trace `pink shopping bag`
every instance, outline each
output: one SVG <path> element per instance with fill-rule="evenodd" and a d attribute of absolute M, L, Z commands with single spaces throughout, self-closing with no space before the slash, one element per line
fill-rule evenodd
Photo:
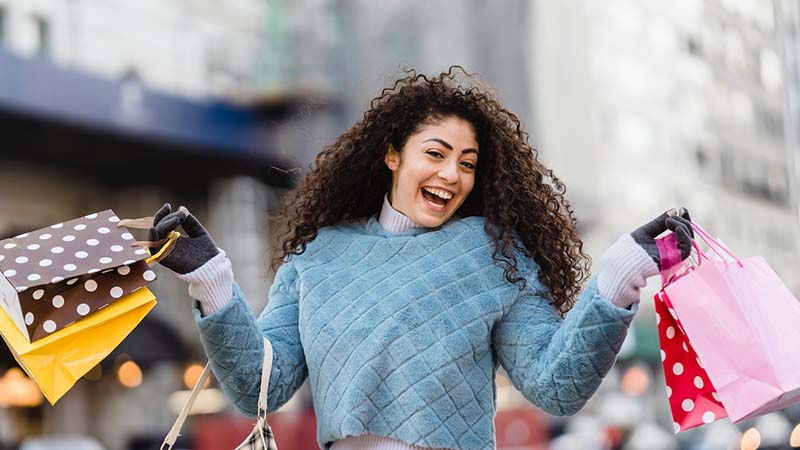
<path fill-rule="evenodd" d="M 666 383 L 666 391 L 676 433 L 727 417 L 727 413 L 721 403 L 720 398 L 676 317 L 672 315 L 672 304 L 665 293 L 660 292 L 655 295 L 655 306 L 662 361 Z"/>
<path fill-rule="evenodd" d="M 698 367 L 705 370 L 713 392 L 717 393 L 725 411 L 733 423 L 800 403 L 800 353 L 796 350 L 800 337 L 800 304 L 761 256 L 742 261 L 723 244 L 694 223 L 695 236 L 707 244 L 716 257 L 709 257 L 695 244 L 698 255 L 696 260 L 688 260 L 664 274 L 662 289 L 656 297 L 656 305 L 662 302 L 669 315 L 669 306 L 674 312 L 674 319 L 687 338 L 687 347 L 696 352 Z M 698 425 L 696 413 L 685 425 L 677 422 L 681 430 Z M 684 398 L 672 398 L 679 394 L 673 390 L 670 404 L 687 405 Z M 666 240 L 658 240 L 659 249 L 674 248 L 674 243 L 665 246 Z M 665 361 L 665 375 L 675 370 Z M 698 407 L 696 399 L 687 397 L 695 403 L 694 408 Z M 714 411 L 715 420 L 720 416 Z"/>

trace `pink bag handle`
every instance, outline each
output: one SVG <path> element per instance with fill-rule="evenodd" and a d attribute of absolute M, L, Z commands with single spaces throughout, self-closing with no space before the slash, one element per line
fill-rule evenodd
<path fill-rule="evenodd" d="M 686 274 L 692 268 L 688 267 L 686 271 L 672 271 L 674 267 L 682 262 L 677 239 L 674 233 L 670 233 L 660 238 L 655 239 L 661 262 L 661 269 L 660 273 L 662 280 L 662 287 L 679 278 Z M 695 223 L 690 223 L 695 233 L 695 239 L 693 239 L 692 244 L 697 253 L 698 258 L 694 265 L 698 266 L 701 265 L 703 260 L 707 260 L 708 256 L 702 251 L 696 241 L 697 237 L 708 245 L 711 250 L 722 259 L 726 265 L 727 261 L 721 252 L 725 253 L 735 260 L 740 267 L 744 267 L 742 261 L 725 245 L 707 232 L 700 226 Z"/>
<path fill-rule="evenodd" d="M 674 233 L 670 232 L 664 236 L 655 240 L 659 254 L 660 264 L 660 273 L 662 280 L 662 287 L 667 285 L 672 279 L 676 279 L 684 274 L 678 270 L 673 273 L 672 269 L 683 262 L 679 248 L 677 239 Z M 699 265 L 700 260 L 708 258 L 693 239 L 692 244 L 697 253 L 698 260 L 694 265 Z"/>
<path fill-rule="evenodd" d="M 735 260 L 740 267 L 743 267 L 743 263 L 730 249 L 707 232 L 701 227 L 695 223 L 691 223 L 694 233 L 701 238 L 718 256 L 724 260 L 723 255 L 717 250 L 720 249 L 726 253 Z"/>
<path fill-rule="evenodd" d="M 662 278 L 662 285 L 667 283 L 668 273 L 669 269 L 680 263 L 682 261 L 680 252 L 677 246 L 677 241 L 673 232 L 661 238 L 655 239 L 661 264 L 660 265 L 661 269 L 660 273 Z"/>

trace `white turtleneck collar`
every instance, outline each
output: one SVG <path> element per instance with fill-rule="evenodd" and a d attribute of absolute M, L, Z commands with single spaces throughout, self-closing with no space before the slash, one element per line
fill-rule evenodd
<path fill-rule="evenodd" d="M 392 232 L 402 232 L 412 228 L 425 228 L 422 226 L 417 224 L 405 215 L 393 208 L 388 199 L 388 193 L 384 195 L 384 200 L 379 217 L 379 224 L 386 230 Z"/>

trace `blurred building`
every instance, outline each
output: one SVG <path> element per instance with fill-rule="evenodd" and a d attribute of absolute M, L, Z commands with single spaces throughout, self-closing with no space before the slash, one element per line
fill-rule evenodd
<path fill-rule="evenodd" d="M 601 3 L 579 0 L 556 2 L 538 1 L 532 11 L 532 78 L 536 123 L 533 138 L 546 160 L 568 186 L 567 192 L 584 227 L 586 249 L 598 269 L 600 255 L 618 237 L 673 206 L 687 206 L 694 219 L 743 257 L 764 255 L 795 295 L 800 295 L 800 258 L 798 254 L 798 116 L 797 112 L 798 68 L 797 1 L 725 0 L 680 0 L 666 7 L 660 2 L 619 0 Z M 622 369 L 646 361 L 649 389 L 635 393 L 622 382 L 623 391 L 637 398 L 633 423 L 656 421 L 669 430 L 671 419 L 666 405 L 651 296 L 661 286 L 653 279 L 642 295 L 642 306 L 621 356 Z M 704 430 L 680 436 L 685 442 L 701 440 Z M 621 396 L 612 389 L 605 401 L 601 394 L 596 400 L 599 405 Z"/>
<path fill-rule="evenodd" d="M 397 79 L 405 76 L 403 69 L 412 68 L 421 73 L 432 75 L 446 70 L 450 65 L 460 65 L 469 71 L 478 73 L 527 125 L 533 122 L 528 66 L 525 62 L 530 58 L 528 14 L 532 3 L 526 0 L 515 0 L 493 3 L 476 0 L 445 1 L 391 0 L 376 2 L 361 0 L 301 0 L 289 2 L 274 0 L 269 2 L 273 10 L 280 9 L 282 17 L 281 28 L 286 30 L 286 36 L 277 50 L 285 53 L 279 59 L 286 64 L 287 82 L 313 92 L 332 92 L 336 94 L 339 115 L 296 114 L 287 134 L 294 146 L 303 156 L 303 166 L 324 146 L 362 117 L 372 99 Z"/>
<path fill-rule="evenodd" d="M 800 293 L 796 251 L 797 208 L 795 182 L 796 120 L 787 107 L 793 85 L 785 80 L 787 65 L 797 58 L 786 45 L 797 40 L 772 2 L 679 1 L 666 10 L 657 3 L 618 0 L 601 6 L 579 1 L 537 3 L 534 18 L 535 67 L 533 74 L 537 111 L 536 136 L 546 157 L 568 184 L 578 207 L 599 224 L 587 237 L 593 254 L 599 254 L 615 237 L 673 205 L 686 205 L 700 222 L 742 255 L 764 254 L 791 288 Z"/>

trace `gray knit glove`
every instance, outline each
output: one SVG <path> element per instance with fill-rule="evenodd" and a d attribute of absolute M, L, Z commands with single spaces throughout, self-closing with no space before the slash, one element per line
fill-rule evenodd
<path fill-rule="evenodd" d="M 210 235 L 197 219 L 183 206 L 173 212 L 170 203 L 166 203 L 154 214 L 153 225 L 149 230 L 149 240 L 156 241 L 166 238 L 170 232 L 181 226 L 189 236 L 183 236 L 177 240 L 175 247 L 167 257 L 160 261 L 162 265 L 179 274 L 186 274 L 197 269 L 216 256 L 219 252 Z M 152 249 L 151 253 L 155 253 L 158 249 Z"/>
<path fill-rule="evenodd" d="M 682 207 L 677 212 L 673 209 L 667 211 L 655 219 L 643 225 L 631 233 L 633 240 L 642 247 L 658 266 L 660 270 L 668 269 L 661 266 L 659 254 L 655 239 L 664 232 L 669 230 L 675 233 L 681 255 L 681 260 L 685 259 L 691 254 L 693 233 L 689 211 Z"/>
<path fill-rule="evenodd" d="M 624 234 L 605 252 L 601 259 L 601 268 L 597 281 L 600 295 L 610 300 L 619 307 L 628 308 L 639 301 L 640 289 L 646 285 L 647 278 L 658 274 L 662 269 L 655 238 L 669 229 L 675 233 L 682 259 L 687 258 L 691 252 L 693 235 L 689 214 L 684 207 L 678 211 L 672 209 L 638 228 L 631 233 Z"/>

